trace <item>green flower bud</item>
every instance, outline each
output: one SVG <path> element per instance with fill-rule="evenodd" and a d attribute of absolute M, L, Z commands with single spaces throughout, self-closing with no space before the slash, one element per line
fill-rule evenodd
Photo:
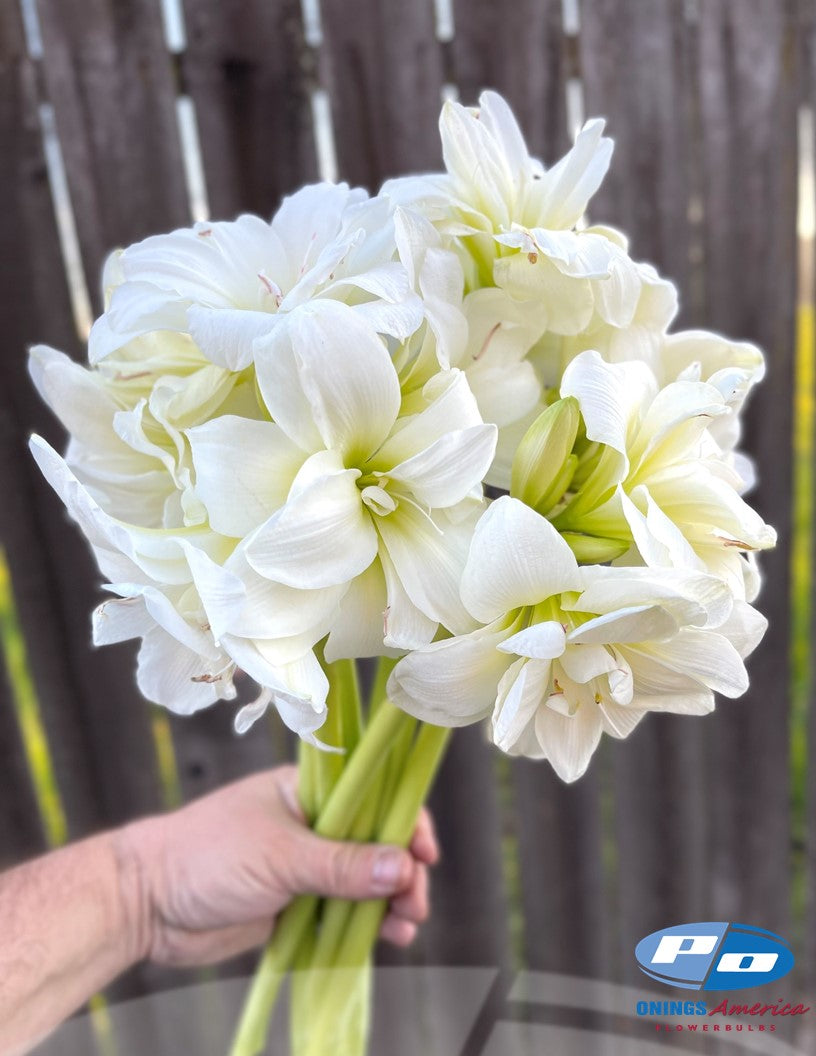
<path fill-rule="evenodd" d="M 543 411 L 526 432 L 517 450 L 513 461 L 510 494 L 544 515 L 556 505 L 568 488 L 579 461 L 571 452 L 581 421 L 578 403 L 572 396 L 559 400 Z"/>
<path fill-rule="evenodd" d="M 630 542 L 614 539 L 584 535 L 572 532 L 561 532 L 564 541 L 569 545 L 578 561 L 585 564 L 600 564 L 608 562 L 623 555 L 630 547 Z"/>

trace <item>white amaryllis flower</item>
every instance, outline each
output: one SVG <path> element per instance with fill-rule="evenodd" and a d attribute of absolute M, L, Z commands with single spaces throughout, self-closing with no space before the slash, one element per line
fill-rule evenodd
<path fill-rule="evenodd" d="M 739 495 L 744 483 L 709 432 L 710 423 L 734 413 L 726 395 L 712 382 L 680 380 L 661 387 L 645 362 L 606 364 L 597 352 L 588 351 L 575 358 L 565 372 L 560 394 L 577 398 L 589 441 L 602 445 L 595 457 L 595 466 L 553 520 L 558 529 L 611 538 L 632 539 L 646 565 L 695 568 L 723 576 L 738 596 L 747 596 L 745 554 L 774 546 L 775 532 Z"/>
<path fill-rule="evenodd" d="M 326 649 L 327 658 L 381 652 L 385 647 L 408 648 L 431 640 L 439 623 L 453 631 L 470 623 L 459 598 L 458 585 L 481 496 L 481 482 L 494 453 L 496 428 L 483 423 L 463 373 L 453 370 L 439 373 L 403 402 L 397 371 L 382 340 L 347 305 L 325 302 L 308 307 L 258 345 L 257 382 L 273 421 L 254 422 L 227 415 L 188 431 L 196 474 L 196 491 L 216 532 L 244 540 L 243 555 L 249 567 L 266 580 L 305 592 L 342 587 L 347 592 Z"/>
<path fill-rule="evenodd" d="M 111 257 L 105 271 L 106 309 L 91 330 L 88 353 L 92 363 L 99 362 L 139 335 L 159 331 L 189 334 L 208 361 L 233 371 L 242 371 L 253 361 L 255 340 L 269 335 L 285 317 L 315 299 L 339 300 L 352 306 L 376 331 L 401 339 L 412 333 L 423 320 L 422 304 L 395 253 L 392 206 L 382 199 L 368 199 L 364 192 L 341 185 L 323 184 L 306 187 L 286 199 L 271 222 L 247 214 L 232 222 L 197 223 L 194 227 L 148 238 Z"/>
<path fill-rule="evenodd" d="M 148 699 L 180 714 L 189 714 L 222 699 L 234 699 L 233 675 L 239 666 L 262 686 L 262 707 L 273 701 L 286 724 L 305 739 L 315 742 L 314 732 L 325 722 L 328 682 L 310 647 L 327 632 L 343 591 L 300 592 L 265 581 L 247 569 L 241 546 L 205 526 L 183 530 L 146 529 L 111 518 L 95 501 L 58 454 L 42 438 L 33 437 L 30 445 L 40 468 L 88 540 L 114 599 L 104 602 L 94 613 L 94 642 L 99 645 L 141 637 L 137 673 L 138 687 Z M 249 705 L 238 714 L 235 725 L 242 730 L 257 717 L 259 708 Z"/>
<path fill-rule="evenodd" d="M 540 333 L 575 334 L 585 329 L 597 315 L 611 325 L 624 326 L 633 319 L 641 292 L 638 273 L 617 236 L 611 238 L 607 228 L 575 229 L 608 169 L 613 143 L 602 136 L 603 121 L 588 121 L 569 153 L 549 170 L 529 154 L 520 130 L 506 102 L 496 92 L 486 91 L 480 97 L 478 110 L 447 101 L 439 121 L 446 172 L 393 180 L 384 185 L 383 194 L 426 215 L 460 252 L 469 289 L 498 285 L 532 308 Z"/>
<path fill-rule="evenodd" d="M 36 346 L 30 351 L 29 370 L 38 391 L 68 431 L 70 440 L 65 460 L 107 514 L 139 526 L 172 528 L 203 523 L 204 513 L 192 490 L 192 465 L 182 431 L 219 414 L 237 414 L 247 418 L 259 418 L 266 414 L 257 399 L 253 371 L 233 372 L 206 360 L 188 335 L 162 331 L 135 338 L 90 370 L 48 346 Z"/>
<path fill-rule="evenodd" d="M 745 602 L 735 601 L 721 579 L 694 571 L 578 566 L 572 552 L 550 523 L 518 500 L 504 496 L 492 504 L 478 523 L 462 581 L 462 597 L 468 610 L 483 626 L 468 634 L 438 641 L 411 653 L 397 664 L 388 684 L 389 698 L 411 714 L 439 725 L 458 726 L 489 718 L 492 738 L 503 751 L 548 759 L 561 778 L 571 782 L 583 774 L 603 732 L 619 738 L 627 736 L 648 710 L 700 715 L 713 710 L 715 691 L 734 698 L 747 690 L 748 680 L 743 661 L 760 640 L 767 622 Z"/>

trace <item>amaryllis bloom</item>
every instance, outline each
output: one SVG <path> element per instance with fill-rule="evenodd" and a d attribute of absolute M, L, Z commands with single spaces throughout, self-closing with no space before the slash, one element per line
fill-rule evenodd
<path fill-rule="evenodd" d="M 447 172 L 388 181 L 382 193 L 426 215 L 460 252 L 469 289 L 498 285 L 508 291 L 515 299 L 528 304 L 541 333 L 575 334 L 585 329 L 596 315 L 612 325 L 624 325 L 633 317 L 641 291 L 637 270 L 617 236 L 610 239 L 608 229 L 575 229 L 608 169 L 613 143 L 602 136 L 603 121 L 590 121 L 579 134 L 572 150 L 549 170 L 529 154 L 520 130 L 506 102 L 495 92 L 483 92 L 476 110 L 451 101 L 445 104 L 439 123 Z"/>
<path fill-rule="evenodd" d="M 459 582 L 475 518 L 481 507 L 481 482 L 494 453 L 496 428 L 483 423 L 463 373 L 455 370 L 440 372 L 403 401 L 396 369 L 382 340 L 347 306 L 325 302 L 306 309 L 264 343 L 257 360 L 259 389 L 274 421 L 254 422 L 230 416 L 217 418 L 188 432 L 196 475 L 196 493 L 205 506 L 210 526 L 224 536 L 243 539 L 242 558 L 261 579 L 293 588 L 291 604 L 297 608 L 297 591 L 346 590 L 326 651 L 327 658 L 382 652 L 386 647 L 409 648 L 431 640 L 439 624 L 455 632 L 471 623 L 459 597 Z"/>
<path fill-rule="evenodd" d="M 489 718 L 492 740 L 506 752 L 548 759 L 561 778 L 571 782 L 583 774 L 603 732 L 618 738 L 626 737 L 649 710 L 701 716 L 714 708 L 714 692 L 737 698 L 749 687 L 743 660 L 760 640 L 767 622 L 746 603 L 734 600 L 726 584 L 716 577 L 688 570 L 579 566 L 567 544 L 547 520 L 516 499 L 504 496 L 492 504 L 478 523 L 462 580 L 462 598 L 468 610 L 483 626 L 467 634 L 441 640 L 414 651 L 398 663 L 387 685 L 391 699 L 411 714 L 438 725 L 458 726 Z"/>
<path fill-rule="evenodd" d="M 320 184 L 306 187 L 286 199 L 271 222 L 247 214 L 232 222 L 201 222 L 190 228 L 146 239 L 111 257 L 105 270 L 106 310 L 93 326 L 89 343 L 90 362 L 99 362 L 137 336 L 159 330 L 188 334 L 207 360 L 233 371 L 243 371 L 253 360 L 255 339 L 269 335 L 282 319 L 314 299 L 338 300 L 353 306 L 377 332 L 404 339 L 423 321 L 422 305 L 395 253 L 392 207 L 384 199 L 368 199 L 363 190 L 351 190 L 345 185 Z"/>
<path fill-rule="evenodd" d="M 233 677 L 238 666 L 261 684 L 264 704 L 273 701 L 285 723 L 305 739 L 315 741 L 314 732 L 325 722 L 328 682 L 310 647 L 326 633 L 343 591 L 299 592 L 263 580 L 246 568 L 239 545 L 204 526 L 173 531 L 143 528 L 117 520 L 105 512 L 72 473 L 62 458 L 42 439 L 34 436 L 30 444 L 38 465 L 88 540 L 113 598 L 99 605 L 93 620 L 94 642 L 99 645 L 141 638 L 136 681 L 145 697 L 179 714 L 190 714 L 221 699 L 234 699 Z M 254 716 L 251 706 L 240 711 L 236 723 L 244 729 L 247 713 Z M 228 615 L 233 633 L 224 628 Z M 291 604 L 297 592 L 298 606 Z"/>
<path fill-rule="evenodd" d="M 704 569 L 724 577 L 738 596 L 747 597 L 746 575 L 751 576 L 743 555 L 774 546 L 776 534 L 740 496 L 744 483 L 709 432 L 709 424 L 734 413 L 727 396 L 712 382 L 682 380 L 660 387 L 651 369 L 642 362 L 606 364 L 597 352 L 589 351 L 572 360 L 564 375 L 560 394 L 577 398 L 588 440 L 601 445 L 594 457 L 594 466 L 553 520 L 558 529 L 618 539 L 631 538 L 646 565 Z"/>
<path fill-rule="evenodd" d="M 90 369 L 48 346 L 36 346 L 30 351 L 29 370 L 37 389 L 70 434 L 66 462 L 104 510 L 116 518 L 147 528 L 172 528 L 203 523 L 205 514 L 193 491 L 192 464 L 182 431 L 219 414 L 238 414 L 247 418 L 261 418 L 265 413 L 257 398 L 253 368 L 234 373 L 206 359 L 187 334 L 163 332 L 136 337 Z"/>

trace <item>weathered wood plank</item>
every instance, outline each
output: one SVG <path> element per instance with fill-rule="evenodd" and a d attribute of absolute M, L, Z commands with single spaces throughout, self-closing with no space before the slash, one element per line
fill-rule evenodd
<path fill-rule="evenodd" d="M 86 272 L 95 307 L 99 309 L 99 278 L 104 258 L 111 249 L 188 222 L 189 213 L 175 112 L 175 88 L 170 60 L 164 44 L 159 0 L 38 0 L 46 60 L 43 68 L 49 96 L 54 106 Z"/>
<path fill-rule="evenodd" d="M 591 771 L 575 784 L 566 787 L 546 762 L 518 761 L 514 763 L 516 819 L 523 914 L 523 950 L 525 967 L 537 970 L 605 978 L 609 977 L 610 936 L 607 887 L 604 873 L 600 775 L 601 759 L 594 759 Z"/>
<path fill-rule="evenodd" d="M 314 59 L 304 42 L 299 0 L 277 0 L 273 3 L 247 0 L 226 4 L 213 0 L 184 0 L 188 47 L 181 58 L 185 87 L 195 104 L 211 211 L 215 218 L 230 218 L 245 210 L 269 216 L 284 195 L 317 178 L 317 165 L 309 102 L 309 89 Z"/>
<path fill-rule="evenodd" d="M 419 0 L 411 4 L 390 0 L 374 4 L 367 0 L 324 0 L 322 7 L 324 39 L 321 51 L 321 80 L 330 93 L 338 162 L 339 178 L 374 192 L 385 177 L 438 168 L 442 162 L 437 127 L 443 79 L 441 50 L 434 34 L 433 0 Z"/>
<path fill-rule="evenodd" d="M 568 74 L 568 50 L 562 29 L 560 0 L 521 0 L 505 5 L 454 0 L 455 35 L 450 43 L 451 65 L 450 74 L 464 105 L 475 105 L 481 89 L 491 88 L 501 93 L 511 105 L 533 153 L 553 161 L 567 148 L 565 85 Z"/>
<path fill-rule="evenodd" d="M 0 674 L 0 870 L 43 851 L 46 846 L 45 833 L 40 819 L 30 773 L 27 766 L 20 731 L 15 719 L 15 713 L 8 673 L 4 666 Z"/>
<path fill-rule="evenodd" d="M 789 915 L 788 695 L 789 691 L 789 568 L 792 490 L 790 425 L 792 408 L 796 246 L 796 110 L 798 102 L 795 3 L 717 0 L 700 5 L 699 42 L 699 98 L 702 138 L 706 308 L 703 323 L 758 342 L 767 352 L 768 375 L 747 414 L 745 444 L 757 461 L 760 484 L 751 501 L 779 531 L 779 545 L 761 560 L 766 585 L 758 602 L 771 624 L 750 665 L 752 689 L 742 702 L 721 704 L 709 736 L 712 909 L 733 919 L 734 914 L 784 933 Z"/>
<path fill-rule="evenodd" d="M 681 297 L 687 289 L 689 236 L 687 215 L 689 206 L 692 157 L 689 98 L 685 87 L 689 66 L 688 40 L 682 5 L 671 0 L 660 0 L 642 5 L 622 0 L 595 0 L 581 7 L 580 55 L 587 116 L 602 116 L 608 119 L 607 133 L 616 141 L 610 172 L 590 206 L 591 218 L 621 228 L 631 239 L 633 256 L 653 262 L 680 286 Z"/>
<path fill-rule="evenodd" d="M 57 576 L 48 555 L 47 527 L 40 516 L 38 505 L 49 500 L 26 446 L 27 432 L 48 422 L 48 413 L 39 404 L 25 369 L 25 347 L 34 336 L 74 346 L 73 325 L 46 176 L 37 112 L 35 72 L 26 55 L 17 5 L 7 4 L 1 9 L 0 56 L 0 130 L 5 148 L 0 154 L 0 183 L 7 205 L 0 213 L 0 241 L 5 248 L 0 261 L 0 296 L 6 352 L 0 359 L 0 469 L 7 499 L 0 507 L 0 536 L 7 554 L 22 627 L 33 656 L 32 674 L 51 738 L 54 760 L 60 779 L 70 831 L 77 835 L 98 821 L 86 733 L 78 719 L 76 677 L 65 643 L 65 630 L 56 608 Z M 49 508 L 50 518 L 60 524 L 55 506 Z M 89 565 L 83 554 L 82 567 L 87 573 Z"/>
<path fill-rule="evenodd" d="M 689 282 L 689 237 L 687 215 L 691 191 L 689 165 L 690 128 L 687 93 L 688 49 L 682 5 L 663 0 L 637 8 L 623 0 L 600 0 L 582 5 L 579 52 L 587 116 L 604 116 L 616 145 L 609 174 L 590 205 L 591 218 L 621 228 L 630 238 L 633 257 L 653 263 L 685 291 Z M 694 919 L 694 907 L 700 905 L 699 869 L 704 843 L 695 791 L 700 787 L 699 732 L 693 725 L 662 715 L 648 720 L 626 742 L 607 745 L 608 778 L 617 847 L 614 882 L 615 916 L 607 919 L 607 940 L 617 963 L 613 973 L 627 977 L 636 970 L 631 952 L 637 939 L 671 919 Z M 670 859 L 665 852 L 667 824 L 683 853 Z M 674 772 L 685 790 L 683 795 L 661 775 Z M 681 758 L 692 770 L 679 774 Z"/>
<path fill-rule="evenodd" d="M 431 795 L 429 805 L 434 817 L 443 857 L 434 874 L 433 923 L 423 937 L 422 957 L 425 963 L 501 967 L 507 966 L 510 958 L 508 908 L 502 869 L 501 823 L 494 763 L 495 748 L 487 743 L 482 725 L 455 731 Z"/>

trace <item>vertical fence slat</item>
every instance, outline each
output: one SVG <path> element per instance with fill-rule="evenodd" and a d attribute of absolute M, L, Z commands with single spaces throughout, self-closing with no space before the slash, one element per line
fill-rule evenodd
<path fill-rule="evenodd" d="M 188 47 L 181 57 L 185 87 L 195 104 L 211 211 L 215 218 L 231 218 L 243 210 L 269 216 L 282 196 L 318 176 L 308 93 L 313 56 L 305 46 L 299 0 L 245 0 L 227 5 L 216 0 L 184 0 Z"/>
<path fill-rule="evenodd" d="M 0 181 L 6 205 L 0 213 L 0 241 L 5 249 L 0 260 L 0 286 L 5 352 L 0 361 L 2 374 L 0 422 L 0 470 L 10 501 L 0 505 L 0 532 L 7 555 L 22 629 L 29 646 L 33 679 L 45 717 L 71 834 L 82 833 L 99 820 L 94 798 L 89 744 L 77 710 L 78 685 L 66 641 L 65 627 L 58 605 L 59 580 L 48 554 L 47 530 L 40 512 L 43 503 L 48 504 L 49 520 L 63 526 L 56 502 L 52 505 L 26 446 L 27 432 L 49 420 L 33 392 L 25 367 L 25 348 L 33 336 L 70 345 L 75 344 L 68 294 L 57 241 L 53 209 L 49 193 L 38 120 L 35 70 L 26 55 L 17 6 L 9 4 L 2 8 L 0 119 L 4 149 L 0 154 Z M 91 573 L 83 553 L 80 560 L 81 574 Z M 70 557 L 76 557 L 77 547 L 69 549 Z"/>
<path fill-rule="evenodd" d="M 693 185 L 691 111 L 687 85 L 690 55 L 683 5 L 664 0 L 640 7 L 621 0 L 602 0 L 582 6 L 580 44 L 581 67 L 587 116 L 606 116 L 609 132 L 616 144 L 610 171 L 590 207 L 592 218 L 623 229 L 630 238 L 633 257 L 648 261 L 679 284 L 681 301 L 686 301 L 690 283 L 688 214 Z M 669 716 L 652 716 L 625 742 L 608 745 L 617 845 L 616 864 L 617 935 L 609 936 L 617 945 L 618 971 L 631 978 L 636 972 L 632 951 L 638 938 L 670 920 L 705 919 L 701 874 L 705 851 L 702 746 L 704 732 L 696 721 Z M 675 853 L 666 854 L 666 833 L 670 831 Z"/>
<path fill-rule="evenodd" d="M 536 969 L 605 975 L 608 942 L 604 933 L 604 885 L 598 780 L 594 772 L 576 786 L 566 787 L 546 764 L 513 760 L 510 764 L 512 795 L 502 824 L 518 857 L 518 893 L 522 903 L 513 910 L 522 915 L 522 955 L 526 966 Z M 565 88 L 572 42 L 564 39 L 560 3 L 519 3 L 506 8 L 487 4 L 474 7 L 462 1 L 455 5 L 456 32 L 450 46 L 452 75 L 463 103 L 474 104 L 481 89 L 492 88 L 502 93 L 512 106 L 530 149 L 551 165 L 568 146 Z M 522 49 L 512 63 L 506 60 L 510 50 Z"/>
<path fill-rule="evenodd" d="M 545 762 L 517 761 L 513 763 L 524 928 L 523 939 L 524 965 L 530 969 L 603 978 L 608 977 L 610 947 L 604 871 L 599 769 L 602 759 L 595 758 L 592 770 L 574 785 L 565 786 Z"/>
<path fill-rule="evenodd" d="M 433 6 L 429 0 L 408 5 L 391 0 L 374 6 L 362 0 L 342 3 L 337 0 L 323 0 L 322 11 L 324 38 L 321 51 L 323 82 L 331 94 L 339 178 L 376 190 L 383 179 L 391 175 L 440 168 L 441 156 L 437 127 L 442 83 L 442 52 L 434 34 Z M 500 853 L 498 803 L 490 755 L 480 730 L 457 731 L 437 781 L 431 801 L 444 850 L 444 859 L 437 871 L 434 925 L 423 938 L 425 945 L 411 955 L 445 963 L 504 963 L 507 955 L 506 914 Z M 463 814 L 480 819 L 463 838 L 461 827 Z"/>
<path fill-rule="evenodd" d="M 87 276 L 96 309 L 99 305 L 98 289 L 102 263 L 111 249 L 188 222 L 189 214 L 176 119 L 175 91 L 170 60 L 164 43 L 159 0 L 129 0 L 112 4 L 102 0 L 37 0 L 45 52 L 43 68 L 49 96 L 54 108 Z"/>
<path fill-rule="evenodd" d="M 758 603 L 770 622 L 768 633 L 751 661 L 752 689 L 744 701 L 721 704 L 712 726 L 709 800 L 712 810 L 712 909 L 728 914 L 738 910 L 747 920 L 784 932 L 787 924 L 790 844 L 788 794 L 789 574 L 792 478 L 791 457 L 796 240 L 796 32 L 793 3 L 717 0 L 700 5 L 699 54 L 704 199 L 706 324 L 758 342 L 767 352 L 768 375 L 747 416 L 746 447 L 758 461 L 759 487 L 750 500 L 779 531 L 779 546 L 760 561 L 766 583 Z"/>
<path fill-rule="evenodd" d="M 15 712 L 7 670 L 0 672 L 0 870 L 45 849 L 46 843 L 18 726 L 15 720 Z"/>
<path fill-rule="evenodd" d="M 23 369 L 26 326 L 39 315 L 50 337 L 71 331 L 71 313 L 58 250 L 38 126 L 34 70 L 26 54 L 18 5 L 5 3 L 0 9 L 0 190 L 5 207 L 0 212 L 0 315 L 3 320 L 4 353 L 0 358 L 0 472 L 8 500 L 0 505 L 0 538 L 7 555 L 22 630 L 42 653 L 41 662 L 33 665 L 32 676 L 38 693 L 56 700 L 72 682 L 59 624 L 52 607 L 53 577 L 44 565 L 41 537 L 34 504 L 34 476 L 25 445 L 25 431 L 17 402 L 22 384 L 29 384 Z M 7 675 L 3 670 L 0 706 L 0 799 L 0 868 L 45 849 L 45 840 L 15 718 Z M 76 771 L 75 782 L 64 790 L 63 803 L 76 832 L 91 819 L 92 801 L 86 772 L 87 758 L 83 738 L 67 707 L 59 725 L 64 738 L 50 746 L 64 776 Z M 96 1047 L 89 1027 L 76 1029 L 84 1052 L 93 1053 Z"/>
<path fill-rule="evenodd" d="M 22 276 L 14 280 L 21 263 L 14 257 L 22 235 L 20 210 L 16 208 L 25 190 L 27 195 L 31 175 L 28 154 L 32 139 L 27 133 L 37 121 L 32 99 L 26 89 L 30 81 L 19 17 L 15 11 L 0 11 L 0 140 L 5 145 L 0 160 L 0 192 L 6 205 L 0 217 L 0 243 L 4 249 L 0 264 L 0 304 L 6 337 L 10 324 L 12 339 L 19 335 L 20 310 L 10 311 L 18 296 L 30 306 L 25 294 L 28 285 Z M 0 868 L 44 848 L 45 837 L 39 817 L 16 719 L 8 670 L 0 664 L 0 779 Z M 0 400 L 0 451 L 12 450 L 19 458 L 19 445 L 14 438 L 17 419 L 10 404 L 11 390 L 4 386 Z M 0 456 L 0 465 L 5 487 L 9 487 L 9 478 L 4 471 L 12 459 Z M 8 549 L 4 518 L 0 522 L 3 546 Z M 21 515 L 17 502 L 6 503 L 13 515 Z"/>
<path fill-rule="evenodd" d="M 560 0 L 518 0 L 511 4 L 471 3 L 467 0 L 454 0 L 455 34 L 450 44 L 451 76 L 464 105 L 475 105 L 481 89 L 491 88 L 501 93 L 511 105 L 532 152 L 551 161 L 565 148 L 567 139 L 564 87 L 568 73 L 566 43 L 562 30 Z"/>
<path fill-rule="evenodd" d="M 504 966 L 508 963 L 508 908 L 503 882 L 502 853 L 494 761 L 495 749 L 486 742 L 482 725 L 455 731 L 430 799 L 442 850 L 442 859 L 435 872 L 434 917 L 433 926 L 424 937 L 424 961 L 437 964 Z"/>
<path fill-rule="evenodd" d="M 688 223 L 690 146 L 688 97 L 685 88 L 688 70 L 688 55 L 683 5 L 669 0 L 658 0 L 646 5 L 634 5 L 624 0 L 598 0 L 582 6 L 580 41 L 581 70 L 587 115 L 608 117 L 607 131 L 616 144 L 610 170 L 590 206 L 591 218 L 619 227 L 631 237 L 634 256 L 657 264 L 679 286 L 682 298 L 687 288 L 688 260 Z"/>
<path fill-rule="evenodd" d="M 321 51 L 322 81 L 330 93 L 338 164 L 339 178 L 375 192 L 385 177 L 438 168 L 442 160 L 437 131 L 442 82 L 442 53 L 434 34 L 433 0 L 419 0 L 410 4 L 395 0 L 384 0 L 374 6 L 366 0 L 322 0 L 324 39 Z"/>

